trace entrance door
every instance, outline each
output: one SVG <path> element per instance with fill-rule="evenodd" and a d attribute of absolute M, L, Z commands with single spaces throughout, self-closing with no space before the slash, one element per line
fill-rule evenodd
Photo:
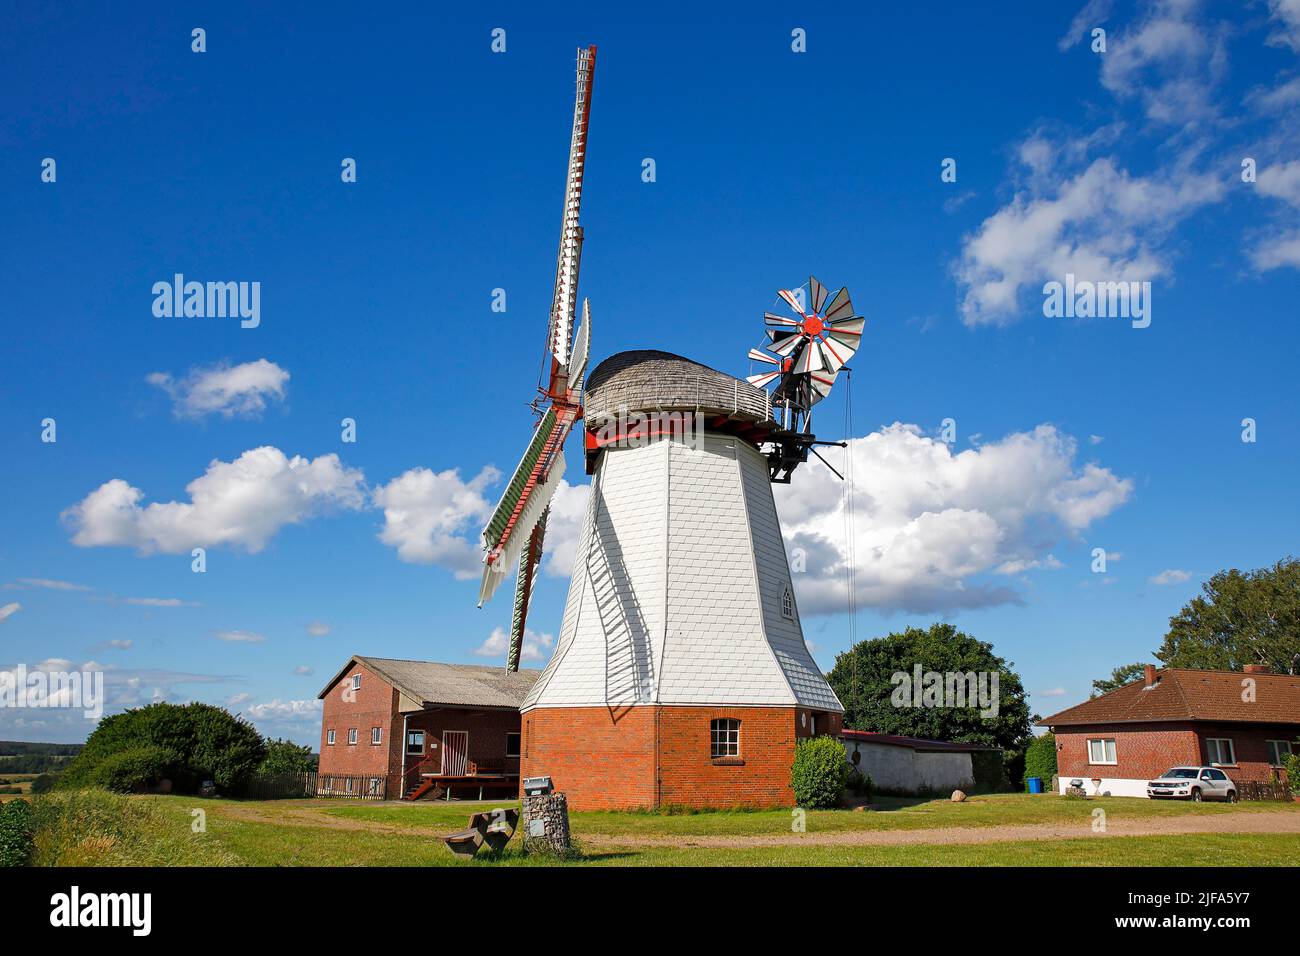
<path fill-rule="evenodd" d="M 443 748 L 441 773 L 445 776 L 465 776 L 467 767 L 468 739 L 468 733 L 464 731 L 444 731 L 442 736 Z"/>

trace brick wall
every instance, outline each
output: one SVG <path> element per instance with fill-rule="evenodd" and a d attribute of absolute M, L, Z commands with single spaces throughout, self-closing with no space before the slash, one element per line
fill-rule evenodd
<path fill-rule="evenodd" d="M 786 707 L 688 706 L 638 706 L 615 711 L 603 707 L 537 708 L 524 713 L 522 776 L 549 775 L 556 789 L 564 791 L 573 810 L 684 805 L 693 807 L 794 806 L 790 777 L 795 740 L 814 734 L 824 734 L 838 734 L 842 726 L 841 715 Z M 710 722 L 721 717 L 740 720 L 740 758 L 716 760 L 711 757 Z"/>
<path fill-rule="evenodd" d="M 398 713 L 398 693 L 393 687 L 362 665 L 354 662 L 347 672 L 326 694 L 323 701 L 319 772 L 325 775 L 348 776 L 379 776 L 388 778 L 390 798 L 397 783 L 395 768 L 401 766 L 401 719 Z M 375 746 L 371 741 L 373 727 L 381 728 L 381 743 Z M 354 673 L 361 673 L 361 687 L 351 692 Z M 348 744 L 348 730 L 357 730 L 357 742 L 353 745 Z M 330 729 L 336 730 L 335 744 L 327 743 Z"/>
<path fill-rule="evenodd" d="M 1162 724 L 1118 724 L 1063 728 L 1057 729 L 1058 771 L 1060 777 L 1149 779 L 1176 765 L 1200 765 L 1207 762 L 1206 738 L 1227 738 L 1233 740 L 1238 766 L 1224 768 L 1232 779 L 1267 781 L 1273 776 L 1267 757 L 1266 740 L 1271 739 L 1293 739 L 1300 728 L 1259 725 L 1215 725 L 1203 723 L 1173 722 Z M 1089 738 L 1112 738 L 1116 740 L 1116 766 L 1089 764 L 1087 742 Z"/>
<path fill-rule="evenodd" d="M 425 730 L 424 754 L 406 754 L 406 766 L 409 772 L 423 759 L 425 768 L 431 772 L 441 772 L 443 731 L 465 731 L 468 735 L 468 759 L 472 761 L 493 761 L 501 765 L 506 773 L 519 773 L 519 758 L 506 758 L 507 733 L 520 733 L 520 714 L 516 711 L 482 711 L 453 708 L 441 708 L 411 714 L 408 719 L 407 730 Z M 400 716 L 397 733 L 401 733 Z"/>

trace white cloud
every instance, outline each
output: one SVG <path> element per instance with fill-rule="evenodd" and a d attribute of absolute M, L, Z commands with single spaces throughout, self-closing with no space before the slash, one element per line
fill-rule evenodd
<path fill-rule="evenodd" d="M 397 549 L 400 559 L 410 563 L 435 564 L 453 571 L 458 579 L 474 578 L 481 573 L 481 555 L 479 547 L 460 535 L 467 531 L 477 532 L 490 513 L 492 505 L 483 497 L 483 491 L 500 477 L 498 470 L 487 465 L 469 482 L 462 481 L 458 470 L 451 469 L 436 473 L 426 468 L 413 468 L 373 491 L 373 502 L 384 511 L 384 526 L 379 535 L 381 542 Z"/>
<path fill-rule="evenodd" d="M 1276 28 L 1267 40 L 1271 45 L 1286 46 L 1300 54 L 1300 0 L 1269 0 L 1270 20 L 1277 24 Z"/>
<path fill-rule="evenodd" d="M 130 639 L 113 639 L 102 642 L 99 646 L 103 649 L 114 650 L 126 650 L 131 648 L 134 642 Z"/>
<path fill-rule="evenodd" d="M 89 587 L 65 581 L 39 578 L 21 578 L 14 582 L 4 585 L 4 589 L 9 590 L 36 589 L 35 588 L 52 590 L 85 592 L 93 590 Z"/>
<path fill-rule="evenodd" d="M 1259 192 L 1272 198 L 1280 199 L 1293 207 L 1300 208 L 1300 159 L 1264 166 L 1258 170 L 1256 187 Z"/>
<path fill-rule="evenodd" d="M 221 364 L 193 369 L 184 379 L 176 380 L 168 373 L 154 371 L 145 380 L 163 390 L 173 399 L 173 412 L 179 418 L 200 418 L 214 413 L 226 418 L 260 416 L 266 407 L 267 399 L 283 400 L 290 374 L 275 363 L 262 359 L 237 365 Z"/>
<path fill-rule="evenodd" d="M 222 630 L 214 632 L 214 636 L 218 639 L 225 642 L 248 643 L 262 643 L 267 640 L 264 635 L 254 632 L 242 630 Z"/>
<path fill-rule="evenodd" d="M 583 522 L 586 516 L 590 489 L 589 483 L 573 485 L 561 479 L 551 503 L 544 545 L 544 570 L 550 575 L 567 578 L 571 573 Z"/>
<path fill-rule="evenodd" d="M 1104 436 L 1093 434 L 1089 434 L 1088 439 L 1090 444 L 1095 446 L 1101 444 L 1104 440 Z"/>
<path fill-rule="evenodd" d="M 554 636 L 549 633 L 541 633 L 525 628 L 524 639 L 521 650 L 521 661 L 543 661 L 548 655 L 548 650 L 554 642 Z M 497 626 L 479 647 L 475 648 L 473 652 L 477 656 L 505 658 L 509 642 L 508 630 Z"/>
<path fill-rule="evenodd" d="M 321 637 L 329 634 L 331 630 L 331 626 L 319 621 L 314 621 L 307 625 L 306 630 L 309 635 L 315 637 Z"/>
<path fill-rule="evenodd" d="M 0 623 L 21 609 L 21 604 L 14 602 L 0 606 Z"/>
<path fill-rule="evenodd" d="M 1161 586 L 1179 583 L 1186 581 L 1192 576 L 1191 572 L 1180 569 L 1166 569 L 1148 579 L 1151 584 Z"/>
<path fill-rule="evenodd" d="M 1096 464 L 1075 465 L 1077 442 L 1048 424 L 955 454 L 946 443 L 923 435 L 919 426 L 896 424 L 850 442 L 854 479 L 857 603 L 887 611 L 935 612 L 1018 602 L 1017 592 L 979 577 L 1059 566 L 1050 549 L 1060 540 L 1075 540 L 1082 531 L 1119 508 L 1132 495 L 1133 483 Z M 806 571 L 794 575 L 802 611 L 815 614 L 841 611 L 846 606 L 844 485 L 820 463 L 809 461 L 795 486 L 773 486 L 789 551 L 802 550 Z M 829 460 L 841 471 L 844 451 Z"/>
<path fill-rule="evenodd" d="M 1030 286 L 1036 312 L 1041 305 L 1041 285 L 1047 281 L 1064 281 L 1068 273 L 1087 281 L 1149 281 L 1168 272 L 1168 257 L 1163 247 L 1168 231 L 1198 207 L 1217 200 L 1224 192 L 1224 181 L 1209 175 L 1170 171 L 1148 177 L 1132 176 L 1110 157 L 1097 159 L 1079 173 L 1059 179 L 1049 171 L 1034 189 L 1019 192 L 1010 203 L 989 217 L 966 239 L 954 273 L 966 290 L 960 308 L 967 325 L 1005 324 L 1017 318 L 1022 290 Z"/>
<path fill-rule="evenodd" d="M 1086 35 L 1090 36 L 1093 28 L 1100 26 L 1105 22 L 1109 15 L 1111 6 L 1111 0 L 1090 0 L 1073 19 L 1066 33 L 1058 42 L 1058 49 L 1064 51 L 1075 45 Z"/>
<path fill-rule="evenodd" d="M 1250 253 L 1252 264 L 1261 272 L 1284 267 L 1300 268 L 1300 230 L 1277 235 L 1260 241 Z"/>
<path fill-rule="evenodd" d="M 299 723 L 319 721 L 323 702 L 318 699 L 281 701 L 277 698 L 266 703 L 253 705 L 248 708 L 247 715 L 256 723 Z"/>
<path fill-rule="evenodd" d="M 1033 696 L 1048 698 L 1052 698 L 1065 696 L 1067 692 L 1064 687 L 1058 687 L 1047 690 L 1038 692 Z"/>
<path fill-rule="evenodd" d="M 294 668 L 293 673 L 296 676 L 310 676 L 315 673 L 314 668 L 305 665 L 301 665 Z"/>
<path fill-rule="evenodd" d="M 239 707 L 253 699 L 252 695 L 246 692 L 240 692 L 229 697 L 226 702 L 226 708 L 232 708 Z"/>
<path fill-rule="evenodd" d="M 189 602 L 176 598 L 134 597 L 121 598 L 122 603 L 130 605 L 153 607 L 187 607 L 200 606 L 195 602 Z"/>
<path fill-rule="evenodd" d="M 73 532 L 72 542 L 80 547 L 109 546 L 135 547 L 142 552 L 184 553 L 195 547 L 226 545 L 257 553 L 284 525 L 300 523 L 328 508 L 360 509 L 365 503 L 362 471 L 344 467 L 336 454 L 323 455 L 311 460 L 297 456 L 291 459 L 275 447 L 265 446 L 247 451 L 233 462 L 212 461 L 203 475 L 186 485 L 191 501 L 141 504 L 144 492 L 121 479 L 112 479 L 63 512 L 62 519 Z"/>

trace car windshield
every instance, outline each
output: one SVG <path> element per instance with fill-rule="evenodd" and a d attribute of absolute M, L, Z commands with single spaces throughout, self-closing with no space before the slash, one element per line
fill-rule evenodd
<path fill-rule="evenodd" d="M 1162 775 L 1162 779 L 1179 778 L 1184 778 L 1195 779 L 1198 775 L 1196 770 L 1192 768 L 1173 768 Z"/>

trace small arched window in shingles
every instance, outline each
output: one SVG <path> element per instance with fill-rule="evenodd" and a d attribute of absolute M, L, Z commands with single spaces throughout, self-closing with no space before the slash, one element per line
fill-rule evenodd
<path fill-rule="evenodd" d="M 781 598 L 781 612 L 783 617 L 790 620 L 794 620 L 794 602 L 792 592 L 788 584 L 783 590 Z"/>

